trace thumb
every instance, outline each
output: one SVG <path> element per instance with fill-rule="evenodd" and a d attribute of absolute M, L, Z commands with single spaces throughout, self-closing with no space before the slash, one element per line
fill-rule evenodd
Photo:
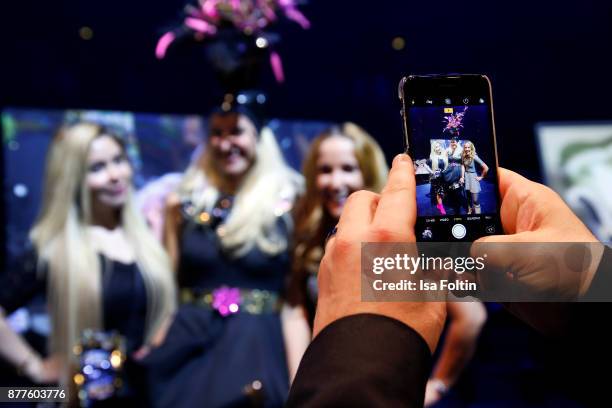
<path fill-rule="evenodd" d="M 521 243 L 534 242 L 535 237 L 531 231 L 525 231 L 520 233 L 508 235 L 493 235 L 482 237 L 474 241 L 470 249 L 471 256 L 475 258 L 484 256 L 486 254 L 487 260 L 494 263 L 499 262 L 505 263 L 512 260 L 509 251 L 513 248 L 521 247 L 523 245 L 511 245 Z"/>
<path fill-rule="evenodd" d="M 470 249 L 470 255 L 474 258 L 483 260 L 484 268 L 480 270 L 476 271 L 476 280 L 478 284 L 481 295 L 490 300 L 508 292 L 512 287 L 514 276 L 510 273 L 521 269 L 521 265 L 529 256 L 526 252 L 528 242 L 533 242 L 532 233 L 528 231 L 516 234 L 508 235 L 495 235 L 483 237 L 473 242 Z"/>

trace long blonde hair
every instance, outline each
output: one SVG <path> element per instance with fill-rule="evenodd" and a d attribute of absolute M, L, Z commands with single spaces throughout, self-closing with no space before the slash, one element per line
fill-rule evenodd
<path fill-rule="evenodd" d="M 231 213 L 223 225 L 223 234 L 219 236 L 222 246 L 235 256 L 240 256 L 255 247 L 269 255 L 275 255 L 289 248 L 286 234 L 277 228 L 277 220 L 288 208 L 282 206 L 283 201 L 292 203 L 302 189 L 303 181 L 302 176 L 286 164 L 272 131 L 269 127 L 263 127 L 260 131 L 256 149 L 255 160 L 237 189 Z M 219 197 L 218 180 L 223 179 L 213 164 L 211 149 L 206 148 L 198 159 L 187 170 L 178 192 L 182 200 L 188 200 L 197 208 L 210 211 Z"/>
<path fill-rule="evenodd" d="M 444 163 L 444 166 L 442 170 L 448 166 L 448 156 L 446 151 L 438 141 L 432 141 L 431 144 L 430 159 L 432 164 L 431 167 L 433 171 L 438 170 L 438 163 L 439 159 L 442 159 Z M 441 154 L 436 153 L 435 148 L 437 144 L 440 148 Z"/>
<path fill-rule="evenodd" d="M 469 165 L 473 162 L 475 155 L 476 157 L 476 152 L 474 144 L 470 141 L 465 141 L 462 147 L 462 163 L 465 165 Z M 465 153 L 465 146 L 469 146 L 468 145 L 471 147 L 470 152 L 467 156 Z"/>
<path fill-rule="evenodd" d="M 90 194 L 86 184 L 87 158 L 92 141 L 101 136 L 112 136 L 123 149 L 123 143 L 98 125 L 85 122 L 60 128 L 53 139 L 47 157 L 42 208 L 29 236 L 39 256 L 39 268 L 48 267 L 48 300 L 53 330 L 50 337 L 50 351 L 64 356 L 63 381 L 69 373 L 71 363 L 74 363 L 72 350 L 85 328 L 102 329 L 101 264 L 86 229 L 92 222 Z M 136 260 L 144 281 L 148 301 L 146 328 L 146 340 L 150 339 L 163 320 L 175 310 L 175 286 L 168 257 L 148 228 L 143 218 L 137 211 L 130 190 L 128 199 L 121 212 L 121 226 L 134 249 Z"/>
<path fill-rule="evenodd" d="M 318 263 L 321 257 L 325 237 L 329 231 L 337 222 L 325 211 L 316 183 L 318 173 L 317 162 L 319 157 L 321 144 L 330 137 L 337 136 L 346 137 L 354 143 L 354 153 L 363 177 L 364 189 L 376 192 L 380 192 L 386 183 L 388 168 L 384 154 L 375 139 L 359 126 L 349 121 L 339 126 L 333 127 L 317 136 L 311 144 L 303 164 L 303 172 L 306 183 L 305 193 L 296 204 L 294 214 L 295 225 L 291 280 L 289 286 L 289 301 L 293 304 L 303 303 L 305 295 L 303 291 L 309 271 L 314 267 L 318 268 Z"/>

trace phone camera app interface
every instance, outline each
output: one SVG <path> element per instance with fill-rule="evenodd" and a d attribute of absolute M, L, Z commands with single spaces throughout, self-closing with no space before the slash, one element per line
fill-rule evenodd
<path fill-rule="evenodd" d="M 409 122 L 417 183 L 416 189 L 418 222 L 417 239 L 425 241 L 472 240 L 480 236 L 499 233 L 498 210 L 498 193 L 494 139 L 491 127 L 489 107 L 484 101 L 484 96 L 462 96 L 460 97 L 423 98 L 422 103 L 417 103 L 409 108 Z"/>

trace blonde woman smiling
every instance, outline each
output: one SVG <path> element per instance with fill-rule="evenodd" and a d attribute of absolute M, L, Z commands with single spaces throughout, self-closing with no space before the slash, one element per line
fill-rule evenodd
<path fill-rule="evenodd" d="M 45 188 L 41 211 L 30 233 L 32 248 L 24 256 L 20 268 L 8 272 L 0 286 L 0 306 L 6 314 L 24 305 L 37 294 L 46 292 L 52 327 L 49 342 L 49 358 L 44 360 L 31 349 L 24 340 L 11 332 L 4 320 L 0 318 L 0 355 L 17 367 L 35 383 L 60 383 L 66 386 L 71 380 L 78 362 L 72 350 L 85 330 L 115 331 L 124 337 L 128 360 L 149 341 L 165 319 L 169 318 L 175 308 L 175 290 L 168 257 L 135 209 L 132 196 L 132 167 L 128 161 L 122 141 L 110 132 L 95 124 L 81 123 L 61 128 L 54 137 L 47 158 Z M 119 395 L 130 398 L 129 373 L 128 384 Z"/>
<path fill-rule="evenodd" d="M 281 313 L 286 276 L 289 269 L 289 241 L 292 225 L 289 213 L 295 197 L 301 189 L 302 178 L 286 164 L 272 133 L 246 105 L 234 105 L 231 109 L 215 111 L 210 117 L 208 139 L 202 155 L 186 172 L 178 192 L 167 199 L 165 242 L 177 268 L 181 306 L 160 347 L 152 351 L 145 361 L 150 371 L 149 387 L 153 405 L 163 407 L 240 406 L 261 403 L 266 406 L 282 406 L 288 393 L 290 374 L 298 369 L 288 365 L 296 348 L 291 327 L 305 327 L 298 317 Z"/>

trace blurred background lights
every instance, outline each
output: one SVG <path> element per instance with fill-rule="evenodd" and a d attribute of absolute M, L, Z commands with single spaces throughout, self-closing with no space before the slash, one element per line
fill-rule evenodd
<path fill-rule="evenodd" d="M 393 38 L 392 43 L 392 48 L 397 51 L 403 50 L 405 47 L 405 39 L 402 37 L 398 37 L 400 36 Z"/>
<path fill-rule="evenodd" d="M 15 184 L 13 188 L 13 194 L 17 197 L 22 198 L 28 195 L 28 188 L 24 184 L 18 183 L 20 184 Z"/>
<path fill-rule="evenodd" d="M 260 48 L 266 48 L 268 45 L 268 41 L 266 38 L 262 37 L 258 37 L 256 40 L 256 46 Z"/>
<path fill-rule="evenodd" d="M 86 40 L 91 40 L 93 36 L 93 31 L 90 27 L 86 26 L 84 26 L 79 29 L 79 35 L 83 40 L 88 41 Z"/>

